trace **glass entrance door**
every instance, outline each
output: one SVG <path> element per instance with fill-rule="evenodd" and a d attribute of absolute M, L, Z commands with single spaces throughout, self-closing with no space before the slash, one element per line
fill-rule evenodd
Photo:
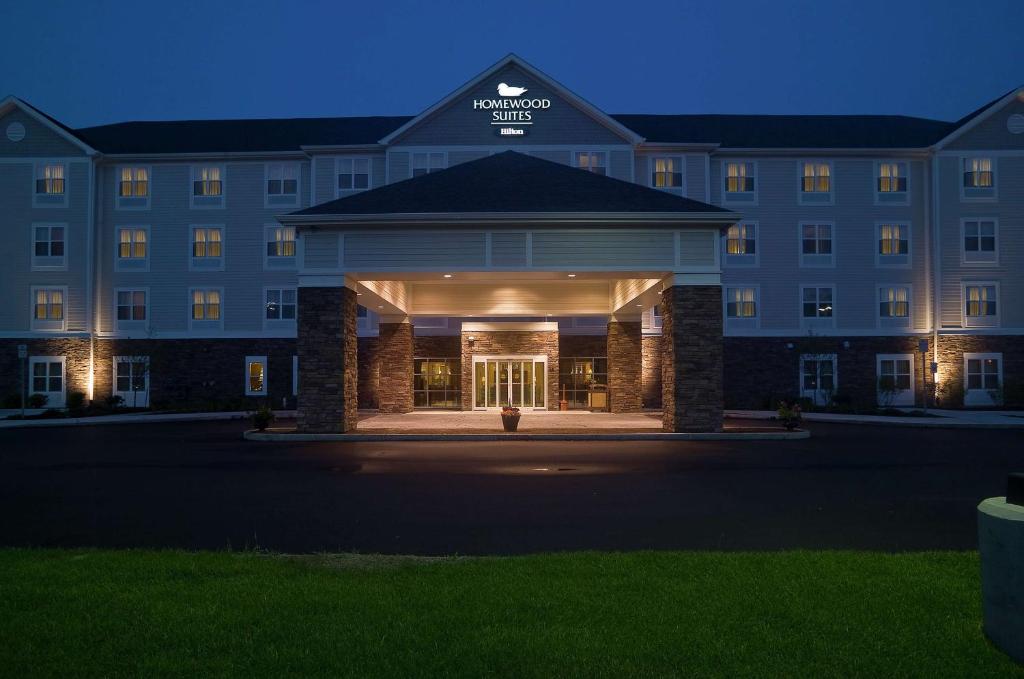
<path fill-rule="evenodd" d="M 546 408 L 546 359 L 542 357 L 474 357 L 474 408 L 483 409 L 510 406 L 520 408 Z"/>

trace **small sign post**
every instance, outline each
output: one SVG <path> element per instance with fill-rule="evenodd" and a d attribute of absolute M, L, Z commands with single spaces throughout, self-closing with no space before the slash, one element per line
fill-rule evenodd
<path fill-rule="evenodd" d="M 19 375 L 20 389 L 19 388 L 21 403 L 21 418 L 25 419 L 25 406 L 26 396 L 25 392 L 26 372 L 27 345 L 23 344 L 19 344 L 17 348 L 20 367 Z"/>

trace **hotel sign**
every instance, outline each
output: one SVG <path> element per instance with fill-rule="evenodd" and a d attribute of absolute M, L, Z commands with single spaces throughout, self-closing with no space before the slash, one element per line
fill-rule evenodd
<path fill-rule="evenodd" d="M 550 108 L 552 100 L 545 98 L 532 98 L 523 96 L 528 90 L 524 87 L 514 87 L 501 82 L 497 87 L 498 98 L 490 99 L 473 99 L 473 110 L 491 111 L 490 123 L 495 129 L 497 136 L 508 137 L 526 136 L 530 125 L 534 124 L 534 113 Z"/>

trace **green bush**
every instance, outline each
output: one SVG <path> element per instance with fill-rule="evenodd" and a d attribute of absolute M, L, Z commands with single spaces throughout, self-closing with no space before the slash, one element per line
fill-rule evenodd
<path fill-rule="evenodd" d="M 80 411 L 84 409 L 85 403 L 85 394 L 82 392 L 70 392 L 67 396 L 66 405 L 69 411 Z"/>
<path fill-rule="evenodd" d="M 117 394 L 106 397 L 105 402 L 106 406 L 110 409 L 116 409 L 120 408 L 124 406 L 124 398 Z"/>
<path fill-rule="evenodd" d="M 275 418 L 275 415 L 267 405 L 262 405 L 252 416 L 253 425 L 260 431 L 265 431 L 268 426 L 272 423 Z"/>
<path fill-rule="evenodd" d="M 28 399 L 28 407 L 36 409 L 43 408 L 47 404 L 48 396 L 40 393 L 32 393 Z"/>

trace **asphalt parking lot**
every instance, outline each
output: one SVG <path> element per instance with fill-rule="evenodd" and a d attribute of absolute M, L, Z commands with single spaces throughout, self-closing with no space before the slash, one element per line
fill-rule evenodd
<path fill-rule="evenodd" d="M 240 438 L 246 422 L 217 422 L 0 430 L 0 546 L 172 547 L 194 549 L 265 549 L 289 552 L 338 551 L 429 554 L 503 554 L 569 550 L 704 549 L 737 550 L 849 548 L 885 551 L 976 548 L 975 506 L 982 498 L 1005 494 L 1005 474 L 1024 469 L 1021 430 L 984 431 L 814 424 L 811 439 L 801 441 L 384 443 L 257 443 Z"/>

